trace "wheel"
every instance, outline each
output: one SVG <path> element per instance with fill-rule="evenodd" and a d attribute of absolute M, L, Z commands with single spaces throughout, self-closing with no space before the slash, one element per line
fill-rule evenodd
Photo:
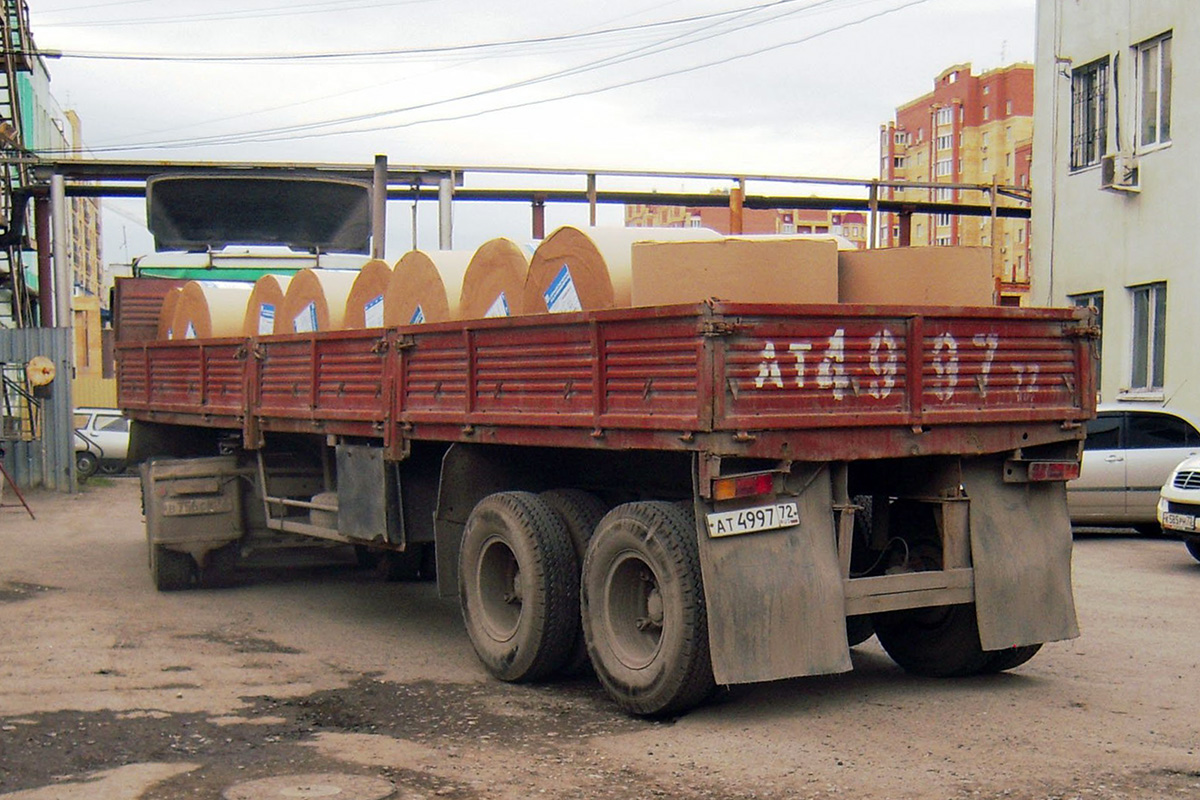
<path fill-rule="evenodd" d="M 593 667 L 609 695 L 627 712 L 647 716 L 663 716 L 684 712 L 707 699 L 715 688 L 708 642 L 707 617 L 693 515 L 678 505 L 665 502 L 633 502 L 616 507 L 602 519 L 591 540 L 583 566 L 581 608 L 584 632 Z"/>
<path fill-rule="evenodd" d="M 100 463 L 100 471 L 106 475 L 115 475 L 125 473 L 125 464 L 121 461 L 105 460 Z"/>
<path fill-rule="evenodd" d="M 494 677 L 509 682 L 532 681 L 547 677 L 562 668 L 569 658 L 579 623 L 579 569 L 570 538 L 560 518 L 544 500 L 526 492 L 504 492 L 487 496 L 474 507 L 466 522 L 460 550 L 459 573 L 460 602 L 468 635 L 480 660 Z"/>
<path fill-rule="evenodd" d="M 77 474 L 79 480 L 85 480 L 95 474 L 99 466 L 99 459 L 92 453 L 85 451 L 78 451 L 75 455 Z"/>
<path fill-rule="evenodd" d="M 896 663 L 912 674 L 934 677 L 956 677 L 977 674 L 988 670 L 993 654 L 983 650 L 980 641 L 974 604 L 955 605 L 905 610 L 875 614 L 873 620 L 876 634 L 883 648 Z"/>
<path fill-rule="evenodd" d="M 589 542 L 597 525 L 608 510 L 606 504 L 593 494 L 576 489 L 557 489 L 544 492 L 539 495 L 561 518 L 570 537 L 579 565 L 583 562 Z M 585 674 L 589 671 L 590 663 L 582 628 L 577 628 L 575 640 L 570 658 L 562 670 L 562 674 L 573 677 Z"/>
<path fill-rule="evenodd" d="M 155 588 L 159 591 L 176 591 L 190 588 L 198 576 L 194 559 L 189 554 L 166 549 L 162 545 L 150 544 L 150 561 L 151 573 Z"/>
<path fill-rule="evenodd" d="M 874 633 L 874 629 L 870 615 L 847 616 L 846 623 L 848 644 L 851 647 L 861 644 L 871 638 Z"/>
<path fill-rule="evenodd" d="M 207 553 L 204 559 L 204 564 L 199 574 L 199 583 L 205 588 L 225 587 L 231 585 L 234 578 L 234 574 L 240 555 L 241 543 L 236 541 L 229 543 Z"/>
<path fill-rule="evenodd" d="M 1186 540 L 1185 545 L 1189 553 L 1198 561 L 1200 561 L 1200 538 L 1190 538 Z"/>
<path fill-rule="evenodd" d="M 990 659 L 984 671 L 996 673 L 1012 669 L 1025 663 L 1035 656 L 1041 649 L 1041 644 L 1014 647 L 1003 650 L 989 652 Z"/>

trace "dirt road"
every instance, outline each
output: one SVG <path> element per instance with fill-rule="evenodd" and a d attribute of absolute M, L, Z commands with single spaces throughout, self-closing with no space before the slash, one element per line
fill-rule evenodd
<path fill-rule="evenodd" d="M 475 660 L 454 601 L 438 599 L 432 583 L 388 584 L 346 562 L 314 562 L 287 570 L 265 565 L 243 571 L 233 588 L 160 595 L 149 585 L 136 482 L 115 478 L 75 496 L 33 494 L 36 523 L 18 509 L 0 508 L 0 797 L 24 800 L 219 798 L 246 782 L 275 777 L 307 787 L 269 796 L 328 796 L 355 776 L 390 781 L 400 798 L 953 798 L 1179 798 L 1200 796 L 1200 567 L 1177 541 L 1116 536 L 1080 537 L 1075 552 L 1075 586 L 1083 637 L 1052 645 L 1015 673 L 956 681 L 919 680 L 900 671 L 872 640 L 854 650 L 854 673 L 736 688 L 712 704 L 670 723 L 635 721 L 614 710 L 593 680 L 513 687 L 490 680 Z M 333 776 L 305 785 L 309 774 Z"/>

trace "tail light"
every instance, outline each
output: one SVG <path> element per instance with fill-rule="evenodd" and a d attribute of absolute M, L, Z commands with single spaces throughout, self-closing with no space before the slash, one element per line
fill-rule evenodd
<path fill-rule="evenodd" d="M 712 483 L 712 498 L 718 501 L 772 494 L 774 493 L 774 473 L 755 473 L 743 475 L 715 478 Z"/>
<path fill-rule="evenodd" d="M 1028 463 L 1028 478 L 1030 482 L 1047 481 L 1066 481 L 1075 479 L 1080 476 L 1080 465 L 1079 461 L 1034 461 Z"/>

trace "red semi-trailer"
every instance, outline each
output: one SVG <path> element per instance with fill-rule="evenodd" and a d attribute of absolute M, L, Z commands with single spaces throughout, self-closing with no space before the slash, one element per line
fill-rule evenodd
<path fill-rule="evenodd" d="M 716 686 L 847 671 L 850 647 L 874 633 L 896 662 L 914 673 L 953 676 L 1009 669 L 1027 661 L 1043 643 L 1077 636 L 1064 482 L 1077 474 L 1083 422 L 1094 414 L 1093 319 L 1087 310 L 707 303 L 238 339 L 120 342 L 119 404 L 133 420 L 133 457 L 141 463 L 152 574 L 159 589 L 180 589 L 218 579 L 249 549 L 297 539 L 354 545 L 364 554 L 383 554 L 396 575 L 436 574 L 440 594 L 459 596 L 470 640 L 487 670 L 502 681 L 532 681 L 591 665 L 613 700 L 635 715 L 673 715 L 704 701 Z M 120 281 L 117 308 L 135 330 L 154 309 L 152 278 Z"/>

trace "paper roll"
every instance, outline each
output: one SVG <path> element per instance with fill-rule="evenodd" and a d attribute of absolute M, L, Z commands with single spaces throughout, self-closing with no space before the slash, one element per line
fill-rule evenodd
<path fill-rule="evenodd" d="M 362 266 L 347 298 L 344 315 L 344 326 L 347 329 L 384 327 L 384 299 L 392 274 L 392 267 L 386 262 L 379 259 L 372 259 Z"/>
<path fill-rule="evenodd" d="M 523 292 L 529 269 L 529 261 L 534 250 L 533 246 L 522 246 L 509 239 L 501 237 L 487 241 L 476 250 L 468 265 L 464 278 L 457 317 L 461 319 L 475 319 L 502 316 L 514 316 L 524 313 Z"/>
<path fill-rule="evenodd" d="M 164 297 L 160 308 L 157 335 L 157 339 L 172 339 L 174 314 L 182 289 L 179 285 L 168 290 Z"/>
<path fill-rule="evenodd" d="M 300 333 L 343 329 L 346 303 L 359 270 L 335 270 L 306 268 L 295 274 L 288 285 L 281 309 L 275 321 L 274 333 Z"/>
<path fill-rule="evenodd" d="M 706 228 L 582 228 L 563 226 L 551 233 L 537 248 L 532 257 L 523 294 L 524 313 L 566 312 L 630 306 L 631 302 L 631 252 L 633 242 L 717 239 L 720 235 Z"/>
<path fill-rule="evenodd" d="M 385 325 L 390 326 L 446 321 L 457 317 L 465 273 L 473 255 L 472 251 L 426 251 L 414 250 L 407 253 L 397 262 L 387 289 L 384 304 Z"/>
<path fill-rule="evenodd" d="M 190 281 L 183 287 L 175 307 L 172 326 L 174 339 L 203 339 L 241 336 L 248 301 L 252 291 L 252 285 L 248 283 L 228 281 Z"/>
<path fill-rule="evenodd" d="M 243 324 L 242 335 L 247 337 L 272 334 L 275 330 L 275 322 L 281 309 L 288 285 L 291 281 L 291 276 L 267 274 L 261 277 L 254 284 L 247 306 Z"/>

